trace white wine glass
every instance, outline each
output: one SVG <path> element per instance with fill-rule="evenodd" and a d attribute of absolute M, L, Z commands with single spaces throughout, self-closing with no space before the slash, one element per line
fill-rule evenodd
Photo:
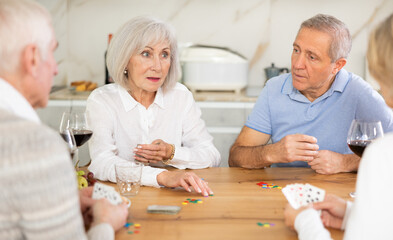
<path fill-rule="evenodd" d="M 351 124 L 348 134 L 347 139 L 347 143 L 352 152 L 356 154 L 357 156 L 362 157 L 364 151 L 369 144 L 376 139 L 384 136 L 382 125 L 380 121 L 366 121 L 362 120 L 354 119 Z M 354 198 L 356 193 L 351 191 L 350 196 Z"/>
<path fill-rule="evenodd" d="M 81 146 L 88 141 L 91 137 L 93 133 L 91 129 L 89 127 L 87 119 L 87 114 L 84 112 L 73 112 L 67 111 L 63 113 L 61 122 L 60 127 L 60 133 L 61 133 L 66 129 L 70 129 L 73 135 L 78 149 L 76 152 L 76 161 L 75 168 L 77 169 L 79 166 L 79 156 L 78 152 L 80 146 Z"/>
<path fill-rule="evenodd" d="M 77 147 L 76 142 L 71 129 L 67 128 L 64 129 L 60 131 L 60 133 L 61 136 L 66 143 L 69 151 L 70 152 L 71 160 L 74 160 L 74 155 L 77 150 Z"/>

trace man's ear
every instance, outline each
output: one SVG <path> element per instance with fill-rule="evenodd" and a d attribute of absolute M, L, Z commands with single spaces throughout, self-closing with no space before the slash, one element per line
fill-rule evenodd
<path fill-rule="evenodd" d="M 21 59 L 22 67 L 24 72 L 36 78 L 38 73 L 38 67 L 40 59 L 39 54 L 38 47 L 34 44 L 29 44 L 22 50 Z"/>
<path fill-rule="evenodd" d="M 335 65 L 332 73 L 335 74 L 337 74 L 346 64 L 347 60 L 345 58 L 341 58 L 337 60 L 336 60 L 335 64 L 334 62 Z"/>

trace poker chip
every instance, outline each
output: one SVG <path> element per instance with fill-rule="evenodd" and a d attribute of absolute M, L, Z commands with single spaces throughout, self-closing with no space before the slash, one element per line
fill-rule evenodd
<path fill-rule="evenodd" d="M 273 223 L 267 223 L 257 222 L 257 225 L 262 227 L 269 228 L 273 226 L 275 226 L 275 224 Z"/>
<path fill-rule="evenodd" d="M 189 203 L 194 203 L 194 204 L 198 203 L 202 203 L 204 202 L 200 199 L 195 199 L 187 198 L 185 202 L 184 200 L 182 203 L 183 205 L 187 205 Z"/>
<path fill-rule="evenodd" d="M 270 184 L 265 182 L 260 182 L 256 184 L 259 186 L 261 186 L 261 188 L 268 189 L 276 189 L 274 188 L 278 189 L 282 189 L 283 188 L 279 186 L 274 184 Z"/>
<path fill-rule="evenodd" d="M 202 204 L 203 202 L 203 200 L 202 199 L 198 199 L 188 198 L 180 204 L 184 205 L 188 205 L 189 203 L 198 204 Z M 213 194 L 208 195 L 211 196 L 213 196 Z"/>
<path fill-rule="evenodd" d="M 130 234 L 139 234 L 140 232 L 141 224 L 138 223 L 128 222 L 123 226 L 126 228 L 127 228 L 127 233 Z"/>

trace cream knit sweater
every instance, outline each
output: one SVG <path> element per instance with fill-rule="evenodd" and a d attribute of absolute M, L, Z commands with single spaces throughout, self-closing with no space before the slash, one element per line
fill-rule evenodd
<path fill-rule="evenodd" d="M 45 126 L 22 119 L 0 109 L 0 239 L 35 239 L 39 240 L 52 239 L 87 239 L 80 210 L 79 198 L 75 174 L 66 147 L 59 134 Z M 113 230 L 109 231 L 109 235 L 104 234 L 109 226 L 103 226 L 96 228 L 96 234 L 92 231 L 92 235 L 100 235 L 100 239 L 113 239 Z"/>

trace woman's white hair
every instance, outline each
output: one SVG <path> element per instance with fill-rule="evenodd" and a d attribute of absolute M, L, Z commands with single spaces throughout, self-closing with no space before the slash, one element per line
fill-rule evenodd
<path fill-rule="evenodd" d="M 127 77 L 124 73 L 131 57 L 135 54 L 141 53 L 145 47 L 151 44 L 153 45 L 165 41 L 167 41 L 170 46 L 170 68 L 167 76 L 162 86 L 165 91 L 173 87 L 176 83 L 179 77 L 180 71 L 177 42 L 173 28 L 168 24 L 152 17 L 145 16 L 141 16 L 132 19 L 125 23 L 115 34 L 112 39 L 107 52 L 107 58 L 106 62 L 109 73 L 115 82 L 130 91 Z"/>
<path fill-rule="evenodd" d="M 51 25 L 51 17 L 47 10 L 37 3 L 29 0 L 0 0 L 0 74 L 17 71 L 22 51 L 28 44 L 36 44 L 43 59 L 45 59 L 53 35 L 53 31 Z"/>
<path fill-rule="evenodd" d="M 314 29 L 319 31 L 324 32 L 330 35 L 332 39 L 328 54 L 332 62 L 334 62 L 341 58 L 347 58 L 351 49 L 352 45 L 352 41 L 350 33 L 347 27 L 343 22 L 332 16 L 323 14 L 319 14 L 303 22 L 300 27 L 299 31 L 303 28 L 307 28 Z"/>

